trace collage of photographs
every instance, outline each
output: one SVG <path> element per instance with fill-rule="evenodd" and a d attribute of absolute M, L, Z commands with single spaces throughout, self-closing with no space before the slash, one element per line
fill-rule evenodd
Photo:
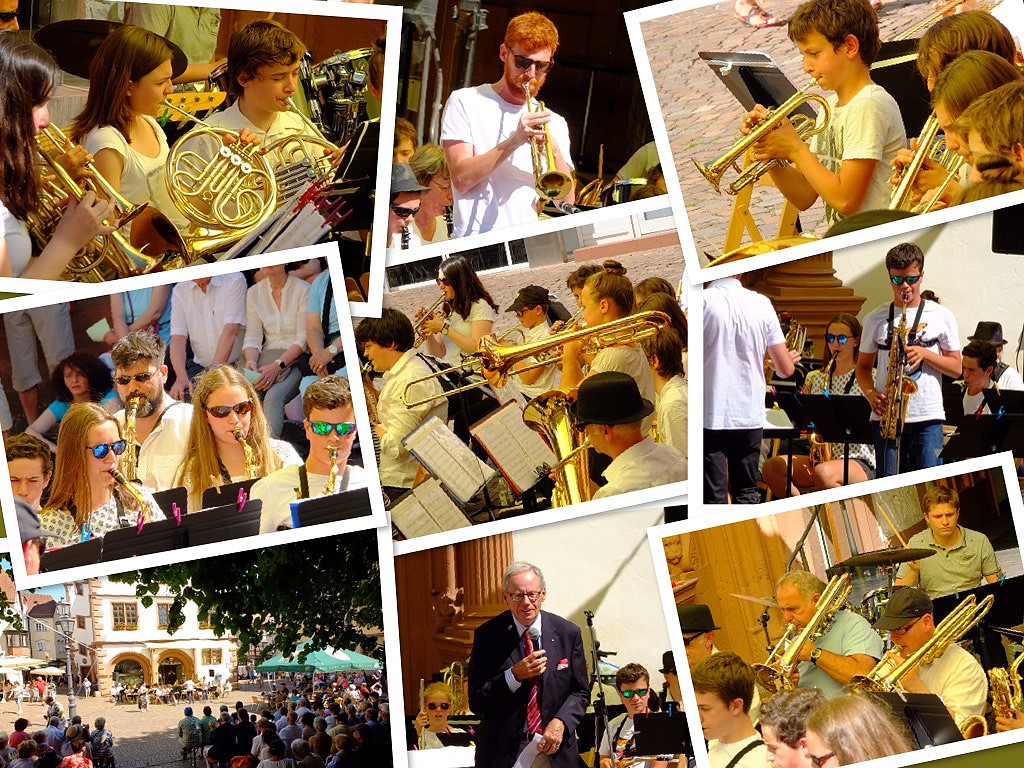
<path fill-rule="evenodd" d="M 0 485 L 0 768 L 835 768 L 859 763 L 985 768 L 1024 758 L 1024 318 L 1024 0 L 367 0 L 200 0 L 0 0 L 0 420 L 8 459 Z"/>

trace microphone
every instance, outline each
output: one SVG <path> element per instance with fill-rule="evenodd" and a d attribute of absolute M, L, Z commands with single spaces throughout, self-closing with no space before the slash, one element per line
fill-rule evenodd
<path fill-rule="evenodd" d="M 530 637 L 535 651 L 540 649 L 538 646 L 540 641 L 540 630 L 534 625 L 528 629 L 528 633 Z"/>

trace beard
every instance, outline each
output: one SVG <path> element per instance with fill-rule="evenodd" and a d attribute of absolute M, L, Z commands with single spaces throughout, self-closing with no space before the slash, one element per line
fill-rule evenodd
<path fill-rule="evenodd" d="M 538 74 L 536 77 L 528 78 L 521 74 L 517 74 L 518 70 L 514 68 L 511 61 L 506 61 L 504 78 L 506 86 L 511 92 L 525 97 L 525 92 L 523 86 L 524 81 L 530 84 L 531 97 L 536 100 L 546 80 L 547 74 Z"/>
<path fill-rule="evenodd" d="M 163 406 L 165 394 L 161 386 L 157 394 L 154 398 L 145 397 L 138 409 L 136 414 L 137 418 L 146 418 L 152 415 Z"/>

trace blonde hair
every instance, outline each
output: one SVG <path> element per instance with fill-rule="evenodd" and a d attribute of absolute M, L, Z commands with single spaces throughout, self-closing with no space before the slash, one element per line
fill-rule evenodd
<path fill-rule="evenodd" d="M 880 757 L 908 752 L 914 748 L 911 738 L 885 707 L 865 696 L 846 694 L 825 702 L 810 715 L 807 722 L 807 730 L 816 733 L 844 766 Z"/>
<path fill-rule="evenodd" d="M 971 130 L 976 131 L 983 144 L 993 153 L 1004 155 L 1011 155 L 1015 146 L 1024 142 L 1024 81 L 1017 79 L 980 96 L 972 102 L 956 122 L 955 130 L 966 138 Z"/>
<path fill-rule="evenodd" d="M 453 698 L 453 692 L 451 688 L 448 684 L 441 682 L 432 682 L 424 689 L 424 701 L 432 696 L 440 694 L 445 696 L 451 704 Z"/>
<path fill-rule="evenodd" d="M 193 382 L 193 412 L 188 441 L 189 449 L 177 476 L 177 484 L 189 488 L 189 509 L 200 510 L 204 491 L 210 488 L 220 488 L 224 483 L 223 475 L 224 471 L 206 409 L 209 399 L 216 391 L 229 386 L 237 386 L 243 388 L 252 404 L 249 429 L 246 439 L 253 450 L 258 476 L 263 476 L 280 468 L 282 463 L 271 446 L 269 428 L 257 392 L 245 376 L 235 367 L 226 364 L 212 366 L 197 375 Z"/>

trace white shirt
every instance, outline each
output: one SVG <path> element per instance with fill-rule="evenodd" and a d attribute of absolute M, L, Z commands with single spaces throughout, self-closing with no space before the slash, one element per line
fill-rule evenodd
<path fill-rule="evenodd" d="M 704 291 L 704 427 L 708 429 L 729 430 L 744 430 L 761 428 L 765 417 L 765 382 L 763 361 L 768 347 L 786 342 L 777 315 L 768 298 L 743 287 L 737 278 L 724 278 L 713 282 Z"/>
<path fill-rule="evenodd" d="M 609 482 L 597 490 L 593 497 L 595 499 L 635 490 L 654 487 L 687 479 L 687 465 L 684 455 L 674 447 L 657 443 L 651 437 L 645 437 L 642 441 L 627 449 L 612 461 L 602 474 Z"/>
<path fill-rule="evenodd" d="M 472 337 L 472 326 L 476 321 L 485 320 L 494 321 L 497 316 L 495 310 L 482 297 L 471 304 L 468 318 L 454 312 L 448 318 L 450 329 L 468 337 Z M 444 358 L 453 365 L 461 364 L 463 351 L 458 345 L 446 335 L 444 341 L 446 350 Z"/>
<path fill-rule="evenodd" d="M 519 147 L 486 178 L 463 194 L 453 185 L 454 211 L 453 238 L 529 223 L 537 221 L 535 179 L 530 143 L 525 143 Z M 511 136 L 518 126 L 521 115 L 527 110 L 526 105 L 511 104 L 499 96 L 490 83 L 457 90 L 450 95 L 442 116 L 441 143 L 460 142 L 471 144 L 475 155 L 486 153 Z M 549 126 L 550 134 L 559 147 L 562 158 L 571 166 L 570 135 L 565 119 L 552 112 Z"/>
<path fill-rule="evenodd" d="M 288 465 L 258 480 L 251 489 L 250 498 L 262 500 L 263 504 L 260 521 L 260 534 L 274 532 L 281 526 L 292 528 L 291 503 L 300 499 L 296 490 L 300 488 L 299 465 Z M 346 472 L 339 472 L 336 478 L 335 485 L 337 492 L 354 490 L 368 487 L 364 468 L 354 465 L 346 465 Z M 307 473 L 307 479 L 310 496 L 300 498 L 314 498 L 321 495 L 329 479 L 329 475 L 325 474 Z"/>
<path fill-rule="evenodd" d="M 544 367 L 541 374 L 533 384 L 529 385 L 524 384 L 520 376 L 511 377 L 516 381 L 520 393 L 527 399 L 531 399 L 558 386 L 559 374 L 557 360 Z M 543 340 L 550 336 L 550 326 L 547 321 L 543 322 L 529 329 L 524 329 L 524 344 Z M 536 358 L 531 357 L 524 361 L 528 364 L 536 363 Z"/>
<path fill-rule="evenodd" d="M 530 627 L 536 630 L 531 636 L 534 651 L 542 650 L 542 614 L 538 611 L 537 617 Z M 523 681 L 517 680 L 510 667 L 505 669 L 504 676 L 509 689 L 513 694 L 519 689 Z M 520 622 L 513 614 L 513 621 L 519 640 L 521 646 L 523 643 L 523 634 L 527 632 L 528 627 Z"/>
<path fill-rule="evenodd" d="M 178 283 L 172 291 L 171 335 L 185 336 L 190 340 L 195 361 L 205 367 L 212 364 L 221 333 L 225 325 L 234 323 L 244 327 L 246 323 L 246 285 L 244 277 L 237 273 L 213 276 L 205 293 L 191 280 Z M 240 331 L 227 361 L 236 360 L 241 351 L 244 335 Z"/>
<path fill-rule="evenodd" d="M 636 346 L 617 346 L 602 349 L 595 356 L 590 366 L 590 373 L 615 371 L 627 374 L 637 383 L 641 396 L 653 403 L 656 399 L 656 395 L 653 378 L 647 359 L 642 349 Z M 644 418 L 642 422 L 642 430 L 645 435 L 649 433 L 653 420 L 653 414 Z"/>
<path fill-rule="evenodd" d="M 942 699 L 945 706 L 953 712 L 954 720 L 958 723 L 969 715 L 984 715 L 988 690 L 988 682 L 986 674 L 980 663 L 967 651 L 958 645 L 952 644 L 932 664 L 919 667 L 919 676 L 923 684 Z"/>
<path fill-rule="evenodd" d="M 378 400 L 378 411 L 384 432 L 380 439 L 380 479 L 383 486 L 411 488 L 419 465 L 402 444 L 402 440 L 418 426 L 432 416 L 437 416 L 443 423 L 447 421 L 448 398 L 440 397 L 434 401 L 410 408 L 404 405 L 401 398 L 403 392 L 410 381 L 430 374 L 432 370 L 416 355 L 418 351 L 414 348 L 406 351 L 390 370 L 384 374 L 384 385 Z M 430 379 L 410 388 L 409 402 L 440 393 L 442 388 L 436 379 Z"/>
<path fill-rule="evenodd" d="M 308 134 L 309 130 L 298 114 L 292 111 L 276 113 L 269 130 L 264 131 L 256 126 L 240 111 L 237 99 L 230 107 L 207 117 L 204 121 L 211 125 L 236 131 L 247 129 L 259 137 L 261 146 L 266 147 L 281 139 L 294 135 Z M 275 167 L 287 161 L 276 149 L 268 157 L 271 166 Z M 311 148 L 310 152 L 316 152 L 318 157 L 323 154 L 323 149 Z"/>
<path fill-rule="evenodd" d="M 664 384 L 656 400 L 657 428 L 662 443 L 677 448 L 686 458 L 687 452 L 688 404 L 688 393 L 687 380 L 677 374 Z"/>
<path fill-rule="evenodd" d="M 710 740 L 707 744 L 710 768 L 725 768 L 736 754 L 750 743 L 761 739 L 760 734 L 756 734 L 740 741 L 726 744 L 716 740 Z M 764 768 L 768 763 L 768 749 L 763 743 L 749 751 L 735 764 L 734 768 Z"/>
<path fill-rule="evenodd" d="M 194 410 L 192 406 L 175 400 L 165 393 L 165 408 L 160 419 L 141 445 L 138 454 L 138 478 L 143 486 L 153 491 L 160 491 L 175 487 L 175 480 L 184 458 L 188 445 L 189 431 Z M 123 408 L 114 415 L 123 435 L 125 416 Z"/>
<path fill-rule="evenodd" d="M 28 265 L 32 254 L 32 245 L 26 225 L 11 213 L 4 204 L 0 201 L 0 234 L 6 246 L 8 261 L 11 267 L 13 277 L 18 277 Z"/>
<path fill-rule="evenodd" d="M 246 300 L 246 312 L 247 318 L 244 348 L 279 350 L 284 351 L 296 344 L 306 349 L 306 328 L 305 323 L 309 290 L 309 283 L 289 274 L 281 292 L 281 308 L 274 301 L 269 277 L 248 288 Z"/>

